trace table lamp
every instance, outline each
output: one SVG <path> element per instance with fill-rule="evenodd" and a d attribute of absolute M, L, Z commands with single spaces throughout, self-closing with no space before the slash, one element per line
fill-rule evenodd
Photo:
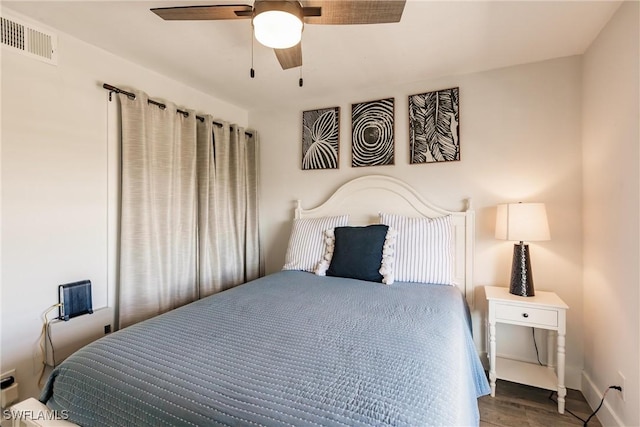
<path fill-rule="evenodd" d="M 539 241 L 550 240 L 550 234 L 545 207 L 544 203 L 513 203 L 497 205 L 495 238 L 505 240 L 520 241 L 514 245 L 510 287 L 510 293 L 516 295 L 527 297 L 535 295 L 529 251 L 529 247 L 524 241 Z"/>

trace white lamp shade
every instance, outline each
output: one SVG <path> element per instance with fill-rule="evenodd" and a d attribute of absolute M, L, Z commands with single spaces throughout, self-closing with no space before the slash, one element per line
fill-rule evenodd
<path fill-rule="evenodd" d="M 298 44 L 301 40 L 303 24 L 301 20 L 293 14 L 285 11 L 277 10 L 267 10 L 256 15 L 253 19 L 254 33 L 257 40 L 262 44 L 268 47 L 278 49 L 284 49 L 292 47 Z"/>
<path fill-rule="evenodd" d="M 495 237 L 498 239 L 516 241 L 539 241 L 550 240 L 550 233 L 547 218 L 546 209 L 544 203 L 516 203 L 512 204 L 502 204 L 497 206 Z"/>

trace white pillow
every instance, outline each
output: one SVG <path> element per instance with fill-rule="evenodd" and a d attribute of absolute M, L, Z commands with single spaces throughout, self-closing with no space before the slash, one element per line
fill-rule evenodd
<path fill-rule="evenodd" d="M 394 273 L 396 281 L 429 283 L 437 284 L 452 285 L 452 270 L 453 266 L 451 242 L 452 238 L 451 216 L 444 216 L 432 219 L 426 218 L 415 218 L 398 215 L 380 213 L 380 222 L 395 229 L 397 233 L 395 249 L 395 264 Z"/>
<path fill-rule="evenodd" d="M 348 225 L 348 215 L 342 215 L 342 216 L 296 219 L 294 221 L 283 268 L 283 270 L 299 270 L 311 272 L 315 272 L 318 263 L 322 260 L 325 253 L 325 239 L 324 232 L 325 230 Z"/>

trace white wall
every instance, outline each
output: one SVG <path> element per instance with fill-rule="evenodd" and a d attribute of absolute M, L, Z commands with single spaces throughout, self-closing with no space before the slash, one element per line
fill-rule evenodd
<path fill-rule="evenodd" d="M 92 280 L 94 308 L 105 306 L 113 289 L 107 289 L 107 282 L 113 280 L 113 273 L 108 271 L 107 184 L 118 162 L 112 158 L 108 165 L 108 153 L 113 157 L 114 147 L 106 144 L 115 140 L 113 131 L 108 139 L 107 126 L 114 121 L 115 108 L 107 103 L 107 92 L 101 88 L 103 82 L 119 86 L 131 86 L 145 91 L 155 99 L 167 99 L 187 107 L 245 126 L 249 120 L 247 111 L 131 63 L 64 34 L 59 35 L 59 66 L 53 66 L 18 54 L 6 48 L 2 48 L 2 117 L 1 130 L 2 202 L 1 372 L 16 368 L 22 398 L 39 394 L 36 383 L 40 367 L 40 353 L 37 345 L 44 311 L 57 301 L 57 284 L 88 278 Z M 4 7 L 3 17 L 11 13 Z"/>
<path fill-rule="evenodd" d="M 599 417 L 605 425 L 640 426 L 640 294 L 639 289 L 640 279 L 639 216 L 640 212 L 639 107 L 640 10 L 638 1 L 623 4 L 584 55 L 583 64 L 583 116 L 584 194 L 583 207 L 584 229 L 584 326 L 585 355 L 583 392 L 593 406 L 599 402 L 603 391 L 609 386 L 619 384 L 618 371 L 626 377 L 625 402 L 618 398 L 617 392 L 608 398 Z"/>
<path fill-rule="evenodd" d="M 290 229 L 293 200 L 300 198 L 306 208 L 319 204 L 339 186 L 352 178 L 367 174 L 383 174 L 400 178 L 415 187 L 423 197 L 449 209 L 461 209 L 464 197 L 472 197 L 477 213 L 475 285 L 507 285 L 510 275 L 512 243 L 494 240 L 495 206 L 499 203 L 517 201 L 541 201 L 547 204 L 552 240 L 530 244 L 536 289 L 556 291 L 569 304 L 567 345 L 568 387 L 579 388 L 583 359 L 582 316 L 581 133 L 581 57 L 561 59 L 479 73 L 399 85 L 394 84 L 346 93 L 331 93 L 324 99 L 315 99 L 284 109 L 269 111 L 250 111 L 250 123 L 261 134 L 261 230 L 268 272 L 279 270 L 282 266 Z M 453 87 L 460 87 L 460 119 L 461 161 L 442 164 L 408 165 L 408 95 Z M 377 99 L 395 96 L 396 161 L 394 166 L 355 168 L 350 167 L 351 103 Z M 341 106 L 340 170 L 301 171 L 301 111 L 332 106 Z M 529 329 L 498 325 L 498 353 L 534 362 L 535 352 Z M 476 293 L 475 333 L 477 345 L 484 349 L 485 333 L 482 314 L 485 310 L 484 293 L 478 289 Z M 544 358 L 546 341 L 541 334 L 538 343 Z"/>

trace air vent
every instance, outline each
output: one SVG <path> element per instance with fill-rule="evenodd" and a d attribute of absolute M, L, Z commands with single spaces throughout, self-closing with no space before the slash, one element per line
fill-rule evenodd
<path fill-rule="evenodd" d="M 35 26 L 21 22 L 19 20 L 0 17 L 0 41 L 2 45 L 13 49 L 31 57 L 53 64 L 57 64 L 57 58 L 56 51 L 57 39 L 56 35 L 48 31 L 36 28 Z"/>

